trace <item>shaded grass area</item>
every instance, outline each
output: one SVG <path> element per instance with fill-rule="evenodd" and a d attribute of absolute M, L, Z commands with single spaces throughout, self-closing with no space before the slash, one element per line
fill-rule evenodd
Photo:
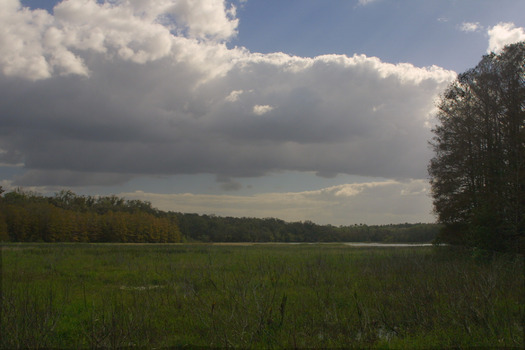
<path fill-rule="evenodd" d="M 387 348 L 471 347 L 476 346 L 523 347 L 524 299 L 523 259 L 515 256 L 496 256 L 475 260 L 470 253 L 447 247 L 387 248 L 356 248 L 340 245 L 277 245 L 227 246 L 199 245 L 3 244 L 2 251 L 1 347 L 6 348 L 170 347 L 187 345 L 213 347 L 272 348 L 366 347 Z"/>

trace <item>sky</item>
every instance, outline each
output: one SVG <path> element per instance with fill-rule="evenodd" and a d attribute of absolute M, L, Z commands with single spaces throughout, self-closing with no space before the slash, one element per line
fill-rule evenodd
<path fill-rule="evenodd" d="M 274 217 L 289 221 L 306 221 L 336 225 L 434 222 L 427 171 L 436 101 L 458 74 L 474 67 L 485 53 L 500 51 L 507 44 L 525 40 L 525 1 L 519 0 L 184 0 L 67 0 L 0 0 L 0 186 L 7 190 L 19 188 L 50 195 L 65 188 L 81 195 L 114 195 L 149 201 L 160 210 L 239 217 Z"/>

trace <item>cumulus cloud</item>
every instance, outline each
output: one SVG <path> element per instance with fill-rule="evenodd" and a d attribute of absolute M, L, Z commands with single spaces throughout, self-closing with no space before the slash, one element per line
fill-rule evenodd
<path fill-rule="evenodd" d="M 187 29 L 189 36 L 199 38 L 224 39 L 229 39 L 237 34 L 238 19 L 235 18 L 236 14 L 236 9 L 233 4 L 227 9 L 224 8 L 224 1 L 207 1 L 201 2 L 190 0 L 179 0 L 174 3 L 170 11 Z"/>
<path fill-rule="evenodd" d="M 180 194 L 156 194 L 139 191 L 120 194 L 124 197 L 151 201 L 153 205 L 162 209 L 180 212 L 214 214 L 222 216 L 249 217 L 277 217 L 287 221 L 302 221 L 309 220 L 321 224 L 348 225 L 357 223 L 382 224 L 413 222 L 429 222 L 433 221 L 428 193 L 428 183 L 423 180 L 410 180 L 406 182 L 389 180 L 366 183 L 345 184 L 312 191 L 280 193 L 272 193 L 258 194 L 251 196 Z"/>
<path fill-rule="evenodd" d="M 7 75 L 19 75 L 33 79 L 41 79 L 51 77 L 51 67 L 44 55 L 46 51 L 42 44 L 44 32 L 52 23 L 53 19 L 47 12 L 43 10 L 31 11 L 25 8 L 21 8 L 20 2 L 14 0 L 0 1 L 0 21 L 2 25 L 0 28 L 0 67 L 3 73 Z"/>
<path fill-rule="evenodd" d="M 306 58 L 279 53 L 267 54 L 253 53 L 243 48 L 228 48 L 224 41 L 235 35 L 237 24 L 234 7 L 227 8 L 223 0 L 196 2 L 177 0 L 149 1 L 123 1 L 68 0 L 57 5 L 52 15 L 43 11 L 32 11 L 12 0 L 1 3 L 0 54 L 0 145 L 5 163 L 23 164 L 29 173 L 15 180 L 25 184 L 44 185 L 53 183 L 53 172 L 60 171 L 58 178 L 66 184 L 107 184 L 146 174 L 215 174 L 225 179 L 247 176 L 258 176 L 277 171 L 311 171 L 332 176 L 339 173 L 390 178 L 424 178 L 430 153 L 427 142 L 431 135 L 428 125 L 436 95 L 455 77 L 455 73 L 435 66 L 422 68 L 405 63 L 392 65 L 374 57 L 335 55 Z M 224 189 L 237 189 L 236 181 L 224 181 Z M 214 24 L 200 24 L 196 14 L 201 14 Z"/>
<path fill-rule="evenodd" d="M 487 51 L 488 53 L 493 52 L 497 53 L 501 51 L 505 46 L 516 42 L 525 41 L 525 32 L 524 28 L 515 26 L 514 23 L 500 23 L 493 27 L 488 30 L 489 40 L 489 45 Z"/>
<path fill-rule="evenodd" d="M 463 22 L 460 27 L 460 30 L 466 32 L 475 32 L 481 30 L 482 27 L 481 26 L 479 22 Z"/>
<path fill-rule="evenodd" d="M 82 56 L 90 52 L 105 54 L 107 58 L 116 57 L 138 63 L 144 63 L 176 54 L 184 56 L 190 52 L 181 52 L 180 39 L 191 40 L 205 39 L 210 40 L 226 40 L 235 35 L 238 21 L 235 17 L 235 7 L 225 8 L 224 0 L 212 0 L 201 2 L 187 0 L 135 1 L 118 0 L 99 3 L 95 0 L 76 0 L 62 1 L 54 7 L 52 15 L 43 10 L 32 10 L 22 6 L 18 0 L 5 0 L 0 5 L 0 20 L 3 24 L 0 30 L 0 67 L 5 75 L 21 77 L 34 80 L 48 78 L 57 74 L 71 74 L 87 76 L 89 71 Z M 171 31 L 183 33 L 180 37 L 173 36 Z M 172 52 L 172 45 L 177 46 L 177 52 Z M 187 45 L 186 49 L 192 50 L 191 45 Z"/>

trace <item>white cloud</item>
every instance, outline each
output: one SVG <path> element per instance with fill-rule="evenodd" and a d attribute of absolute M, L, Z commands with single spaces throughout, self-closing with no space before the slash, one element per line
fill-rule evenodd
<path fill-rule="evenodd" d="M 466 32 L 474 32 L 478 31 L 482 29 L 482 27 L 479 22 L 463 22 L 460 27 L 460 30 Z"/>
<path fill-rule="evenodd" d="M 25 8 L 22 9 L 18 1 L 10 0 L 0 2 L 0 39 L 0 68 L 3 73 L 7 75 L 19 75 L 33 80 L 46 78 L 50 77 L 52 73 L 50 65 L 44 55 L 47 51 L 42 45 L 42 40 L 45 30 L 52 24 L 53 18 L 44 10 L 31 11 Z"/>
<path fill-rule="evenodd" d="M 362 6 L 365 6 L 374 2 L 380 1 L 378 0 L 358 0 L 358 4 Z"/>
<path fill-rule="evenodd" d="M 209 58 L 210 53 L 202 49 L 207 47 L 203 44 L 198 50 L 193 47 L 199 44 L 191 41 L 196 39 L 215 40 L 226 40 L 235 35 L 238 21 L 235 17 L 235 7 L 226 8 L 223 0 L 213 0 L 198 2 L 188 0 L 136 1 L 109 1 L 100 3 L 95 0 L 75 0 L 63 1 L 56 5 L 52 15 L 43 10 L 32 10 L 23 6 L 16 0 L 0 2 L 0 68 L 6 76 L 18 76 L 33 80 L 45 79 L 57 74 L 73 74 L 87 76 L 90 72 L 83 59 L 84 53 L 95 52 L 139 63 L 144 63 L 164 58 L 172 54 L 181 59 L 187 59 L 198 51 L 194 59 L 203 61 Z M 207 45 L 216 57 L 217 50 L 225 52 L 225 47 Z M 171 30 L 177 31 L 181 35 L 173 36 Z M 203 65 L 203 71 L 208 67 Z"/>
<path fill-rule="evenodd" d="M 119 6 L 108 3 L 99 4 L 93 0 L 70 0 L 59 3 L 54 9 L 54 14 L 56 29 L 62 32 L 62 43 L 66 48 L 102 52 L 120 56 L 121 58 L 139 63 L 143 63 L 165 57 L 170 53 L 171 45 L 171 37 L 169 29 L 159 24 L 134 15 L 132 6 L 125 1 Z"/>
<path fill-rule="evenodd" d="M 500 23 L 493 27 L 488 30 L 489 40 L 489 45 L 487 51 L 488 53 L 493 52 L 497 53 L 501 51 L 505 46 L 516 42 L 525 41 L 525 32 L 524 28 L 515 26 L 514 23 Z"/>
<path fill-rule="evenodd" d="M 280 193 L 265 193 L 249 196 L 186 194 L 156 194 L 139 191 L 120 194 L 126 198 L 133 198 L 151 201 L 153 205 L 162 209 L 180 212 L 214 214 L 222 216 L 249 217 L 274 217 L 289 221 L 300 221 L 309 220 L 321 224 L 348 225 L 365 222 L 369 224 L 382 224 L 412 222 L 432 222 L 430 199 L 426 192 L 429 186 L 425 180 L 411 180 L 407 182 L 402 182 L 391 180 L 386 180 L 368 183 L 345 184 L 313 191 Z"/>
<path fill-rule="evenodd" d="M 242 90 L 234 90 L 224 99 L 229 102 L 234 102 L 238 100 L 240 96 L 244 91 Z"/>
<path fill-rule="evenodd" d="M 275 108 L 269 105 L 255 105 L 253 108 L 253 113 L 258 116 L 263 115 L 273 110 Z"/>
<path fill-rule="evenodd" d="M 232 4 L 229 9 L 225 9 L 225 5 L 224 0 L 208 0 L 204 1 L 180 0 L 175 2 L 170 11 L 180 22 L 186 26 L 189 36 L 195 38 L 205 38 L 225 40 L 231 38 L 237 34 L 238 19 L 235 18 L 236 14 L 236 7 Z"/>

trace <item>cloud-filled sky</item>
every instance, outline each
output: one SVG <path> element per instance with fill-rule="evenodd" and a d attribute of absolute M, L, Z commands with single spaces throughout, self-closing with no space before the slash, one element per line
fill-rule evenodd
<path fill-rule="evenodd" d="M 0 185 L 7 189 L 20 187 L 48 194 L 66 188 L 80 194 L 112 194 L 151 201 L 153 205 L 165 210 L 235 216 L 276 217 L 289 221 L 310 220 L 321 224 L 348 225 L 356 223 L 378 224 L 433 221 L 426 168 L 432 154 L 426 142 L 430 139 L 436 98 L 459 73 L 475 66 L 482 55 L 516 41 L 525 40 L 525 4 L 522 0 L 406 1 L 374 0 L 201 0 L 66 0 L 0 0 Z"/>

